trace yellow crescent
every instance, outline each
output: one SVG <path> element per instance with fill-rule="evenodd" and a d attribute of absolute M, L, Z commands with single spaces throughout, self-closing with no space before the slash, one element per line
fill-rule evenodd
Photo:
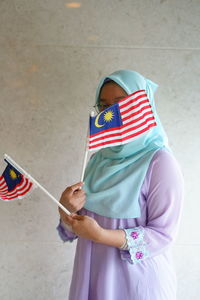
<path fill-rule="evenodd" d="M 98 127 L 102 127 L 106 124 L 105 123 L 102 125 L 98 124 L 98 121 L 102 113 L 104 113 L 104 111 L 103 111 L 99 114 L 98 114 L 95 120 L 95 126 Z"/>

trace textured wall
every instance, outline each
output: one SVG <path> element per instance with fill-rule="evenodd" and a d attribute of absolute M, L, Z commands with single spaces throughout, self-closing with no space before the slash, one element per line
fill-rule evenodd
<path fill-rule="evenodd" d="M 200 126 L 200 102 L 199 98 L 200 90 L 199 78 L 200 74 L 200 4 L 199 0 L 144 0 L 138 1 L 126 0 L 83 0 L 79 8 L 68 8 L 67 1 L 41 0 L 0 0 L 0 138 L 0 150 L 1 158 L 5 152 L 14 159 L 53 194 L 58 200 L 65 187 L 80 180 L 81 167 L 83 158 L 88 112 L 94 101 L 95 89 L 100 77 L 121 68 L 134 69 L 158 83 L 160 87 L 156 94 L 157 111 L 168 134 L 171 146 L 183 169 L 186 187 L 184 211 L 180 230 L 174 250 L 174 259 L 176 266 L 179 286 L 178 293 L 178 300 L 198 300 L 200 292 L 200 249 L 199 186 L 198 181 L 200 140 L 199 136 Z M 55 229 L 58 222 L 57 206 L 38 188 L 28 198 L 12 203 L 0 202 L 0 300 L 45 300 L 66 300 L 72 271 L 76 242 L 63 244 L 59 238 Z M 0 165 L 3 172 L 4 165 L 2 158 Z"/>

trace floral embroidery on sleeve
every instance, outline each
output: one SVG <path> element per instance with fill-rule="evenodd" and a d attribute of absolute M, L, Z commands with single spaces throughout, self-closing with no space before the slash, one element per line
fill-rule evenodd
<path fill-rule="evenodd" d="M 144 240 L 144 230 L 142 226 L 139 226 L 134 228 L 124 229 L 124 230 L 126 234 L 126 238 L 129 250 L 128 248 L 128 250 L 130 254 L 132 263 L 137 263 L 142 260 L 149 256 L 149 254 L 146 248 L 146 244 Z"/>

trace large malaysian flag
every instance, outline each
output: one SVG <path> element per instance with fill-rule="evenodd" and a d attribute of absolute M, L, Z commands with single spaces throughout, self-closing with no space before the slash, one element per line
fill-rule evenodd
<path fill-rule="evenodd" d="M 145 90 L 139 90 L 121 100 L 117 103 L 113 105 L 101 112 L 95 117 L 90 117 L 90 125 L 89 148 L 90 151 L 108 147 L 115 146 L 127 143 L 132 141 L 151 129 L 153 127 L 157 125 L 155 120 L 151 106 Z"/>

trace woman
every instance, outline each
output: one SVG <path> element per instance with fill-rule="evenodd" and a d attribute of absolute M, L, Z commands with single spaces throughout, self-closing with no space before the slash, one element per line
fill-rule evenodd
<path fill-rule="evenodd" d="M 84 186 L 81 182 L 66 188 L 61 197 L 60 201 L 73 215 L 68 217 L 60 208 L 60 222 L 57 228 L 62 240 L 71 242 L 78 237 L 72 278 L 68 300 L 176 300 L 176 278 L 172 262 L 171 247 L 176 236 L 181 214 L 183 195 L 183 178 L 179 167 L 167 142 L 167 138 L 155 109 L 154 96 L 157 85 L 136 72 L 129 70 L 119 70 L 105 77 L 100 81 L 96 94 L 96 105 L 100 112 L 112 105 L 132 94 L 145 91 L 156 122 L 155 126 L 136 136 L 131 142 L 124 145 L 105 148 L 100 150 L 93 155 L 88 163 L 85 173 Z M 140 122 L 147 121 L 148 116 L 141 104 Z"/>

